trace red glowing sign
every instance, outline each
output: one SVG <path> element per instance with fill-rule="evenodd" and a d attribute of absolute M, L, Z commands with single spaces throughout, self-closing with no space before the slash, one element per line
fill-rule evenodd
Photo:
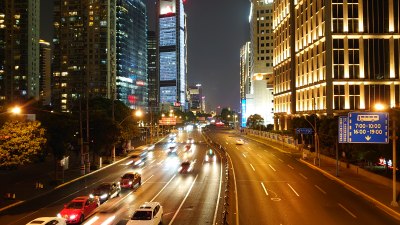
<path fill-rule="evenodd" d="M 144 86 L 145 84 L 145 82 L 140 80 L 138 80 L 137 82 L 136 80 L 136 85 L 139 86 Z"/>
<path fill-rule="evenodd" d="M 128 95 L 128 99 L 129 103 L 134 104 L 136 103 L 137 99 L 137 97 L 133 95 Z"/>

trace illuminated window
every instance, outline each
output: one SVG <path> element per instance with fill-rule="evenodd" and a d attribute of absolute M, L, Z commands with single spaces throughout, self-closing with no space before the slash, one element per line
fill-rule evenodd
<path fill-rule="evenodd" d="M 61 87 L 67 87 L 67 83 L 61 83 Z"/>

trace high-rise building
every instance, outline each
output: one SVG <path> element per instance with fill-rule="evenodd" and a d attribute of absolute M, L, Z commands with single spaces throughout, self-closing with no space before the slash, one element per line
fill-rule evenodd
<path fill-rule="evenodd" d="M 133 109 L 142 108 L 146 108 L 148 104 L 148 90 L 147 67 L 147 12 L 144 0 L 117 0 L 117 9 L 116 7 L 117 17 L 116 28 L 117 34 L 117 77 L 116 82 L 117 94 L 116 98 L 124 103 L 129 107 Z"/>
<path fill-rule="evenodd" d="M 54 53 L 52 81 L 52 102 L 55 108 L 62 111 L 70 111 L 78 102 L 79 98 L 83 97 L 88 98 L 99 97 L 103 97 L 111 99 L 115 99 L 116 84 L 116 0 L 102 1 L 80 0 L 55 0 L 54 5 L 54 36 L 53 41 L 54 49 Z"/>
<path fill-rule="evenodd" d="M 376 1 L 376 0 L 322 1 L 307 0 L 301 1 L 286 0 L 274 0 L 274 57 L 275 95 L 274 99 L 275 109 L 275 129 L 285 130 L 290 129 L 290 118 L 297 115 L 308 114 L 326 115 L 331 116 L 352 111 L 367 111 L 372 110 L 375 103 L 383 103 L 391 107 L 399 107 L 400 99 L 400 24 L 399 1 L 395 0 Z"/>
<path fill-rule="evenodd" d="M 240 52 L 240 86 L 241 108 L 241 125 L 242 127 L 246 127 L 247 118 L 251 115 L 249 111 L 247 111 L 247 95 L 251 93 L 251 87 L 252 83 L 250 67 L 251 63 L 251 53 L 250 42 L 245 42 L 247 43 L 241 47 Z"/>
<path fill-rule="evenodd" d="M 40 103 L 42 105 L 50 105 L 51 103 L 51 48 L 50 43 L 43 40 L 40 40 L 39 45 L 40 43 L 40 65 L 39 72 L 40 76 L 39 81 L 40 93 L 39 91 Z"/>
<path fill-rule="evenodd" d="M 31 99 L 39 100 L 39 42 L 40 20 L 40 0 L 23 1 L 7 0 L 2 0 L 0 3 L 0 104 L 21 103 Z"/>
<path fill-rule="evenodd" d="M 158 91 L 159 89 L 157 71 L 157 44 L 156 33 L 153 31 L 148 31 L 147 36 L 147 61 L 148 67 L 147 72 L 148 76 L 149 102 L 149 107 L 153 107 L 153 108 L 158 106 Z"/>
<path fill-rule="evenodd" d="M 249 17 L 250 27 L 250 44 L 242 48 L 241 56 L 243 61 L 242 66 L 244 88 L 242 95 L 242 126 L 245 125 L 247 118 L 252 115 L 257 114 L 261 116 L 264 120 L 264 124 L 273 124 L 273 38 L 272 25 L 273 17 L 273 5 L 271 0 L 251 0 L 251 8 Z"/>
<path fill-rule="evenodd" d="M 186 16 L 184 10 L 183 0 L 157 0 L 157 15 L 158 21 L 156 25 L 157 29 L 158 62 L 159 90 L 159 96 L 160 105 L 171 105 L 178 106 L 182 109 L 186 109 L 187 97 L 187 72 L 186 67 L 187 63 L 186 44 Z"/>
<path fill-rule="evenodd" d="M 202 86 L 201 84 L 197 84 L 195 85 L 190 85 L 189 88 L 189 95 L 188 100 L 189 98 L 190 111 L 191 111 L 195 114 L 200 113 L 204 113 L 203 99 L 204 100 L 205 100 L 203 95 Z"/>

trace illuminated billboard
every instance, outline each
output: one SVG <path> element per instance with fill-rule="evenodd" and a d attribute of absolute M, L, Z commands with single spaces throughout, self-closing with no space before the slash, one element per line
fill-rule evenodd
<path fill-rule="evenodd" d="M 176 14 L 176 4 L 175 0 L 161 0 L 160 3 L 160 15 Z"/>

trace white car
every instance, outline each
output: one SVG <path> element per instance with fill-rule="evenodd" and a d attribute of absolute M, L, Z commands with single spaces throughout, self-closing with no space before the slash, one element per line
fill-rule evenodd
<path fill-rule="evenodd" d="M 33 220 L 26 224 L 27 225 L 66 225 L 66 223 L 65 219 L 56 217 L 41 217 Z"/>
<path fill-rule="evenodd" d="M 138 209 L 136 209 L 129 221 L 128 220 L 127 225 L 157 225 L 162 223 L 163 212 L 163 208 L 160 204 L 159 202 L 145 202 L 145 203 L 141 205 Z"/>
<path fill-rule="evenodd" d="M 244 144 L 244 140 L 242 139 L 238 139 L 236 142 L 237 145 L 243 145 Z"/>

